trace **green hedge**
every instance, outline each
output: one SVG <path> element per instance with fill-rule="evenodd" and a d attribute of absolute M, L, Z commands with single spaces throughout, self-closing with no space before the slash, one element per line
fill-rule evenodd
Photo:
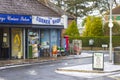
<path fill-rule="evenodd" d="M 94 40 L 94 47 L 101 47 L 103 43 L 104 44 L 108 44 L 109 46 L 109 36 L 101 36 L 97 37 L 70 37 L 70 43 L 71 43 L 73 39 L 77 39 L 82 40 L 82 46 L 85 47 L 89 47 L 89 40 L 92 39 Z M 120 46 L 120 36 L 114 36 L 113 35 L 112 40 L 113 47 Z"/>

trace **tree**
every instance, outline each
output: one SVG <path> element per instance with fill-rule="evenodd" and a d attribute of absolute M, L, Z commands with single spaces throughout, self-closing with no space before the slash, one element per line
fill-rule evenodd
<path fill-rule="evenodd" d="M 93 4 L 92 7 L 93 5 L 93 10 L 91 11 L 96 10 L 98 10 L 101 15 L 104 11 L 105 12 L 109 10 L 109 1 L 111 0 L 93 0 Z"/>
<path fill-rule="evenodd" d="M 86 15 L 91 11 L 92 7 L 90 6 L 93 6 L 89 4 L 90 0 L 66 0 L 65 3 L 66 5 L 67 3 L 67 7 L 66 11 L 72 14 L 77 17 L 82 17 Z"/>
<path fill-rule="evenodd" d="M 103 36 L 102 22 L 102 18 L 101 17 L 89 16 L 85 19 L 85 31 L 83 32 L 83 36 L 91 36 L 89 37 L 94 36 Z"/>
<path fill-rule="evenodd" d="M 120 26 L 117 22 L 113 22 L 112 35 L 116 36 L 120 36 Z M 105 24 L 103 30 L 104 28 L 104 34 L 105 36 L 109 36 L 109 31 L 110 33 L 108 25 L 109 22 L 108 22 L 106 23 Z"/>
<path fill-rule="evenodd" d="M 63 5 L 62 2 L 63 4 L 64 0 L 57 0 L 57 4 L 56 5 L 60 7 L 64 6 Z"/>
<path fill-rule="evenodd" d="M 72 21 L 70 25 L 68 27 L 65 32 L 65 35 L 77 37 L 80 36 L 79 31 L 77 27 L 77 25 L 75 21 Z"/>
<path fill-rule="evenodd" d="M 97 9 L 98 10 L 100 14 L 102 14 L 107 11 L 110 10 L 110 3 L 109 5 L 110 1 L 111 0 L 93 0 L 93 9 Z M 119 3 L 118 2 L 117 0 L 113 0 L 113 1 L 112 5 L 113 4 L 112 8 L 117 7 Z"/>
<path fill-rule="evenodd" d="M 60 7 L 64 7 L 65 11 L 67 11 L 67 12 L 72 14 L 73 15 L 77 17 L 83 17 L 87 15 L 92 13 L 94 10 L 98 10 L 100 14 L 102 14 L 107 11 L 108 11 L 110 7 L 109 8 L 109 4 L 110 0 L 55 0 L 57 1 L 57 5 Z M 114 7 L 118 6 L 118 1 L 117 0 L 113 0 L 113 5 Z"/>
<path fill-rule="evenodd" d="M 77 17 L 83 17 L 83 16 L 88 14 L 89 10 L 90 12 L 92 8 L 91 6 L 93 6 L 88 3 L 92 1 L 90 0 L 57 0 L 56 4 L 57 2 L 56 6 L 57 5 L 60 7 L 64 7 L 64 10 L 69 13 Z"/>

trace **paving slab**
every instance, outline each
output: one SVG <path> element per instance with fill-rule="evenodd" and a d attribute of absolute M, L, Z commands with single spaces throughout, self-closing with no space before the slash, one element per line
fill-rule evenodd
<path fill-rule="evenodd" d="M 104 64 L 104 70 L 93 70 L 92 64 L 79 65 L 75 66 L 65 67 L 56 69 L 59 71 L 66 71 L 79 72 L 85 72 L 98 73 L 109 73 L 113 72 L 120 71 L 120 65 L 116 65 L 112 63 L 106 62 Z"/>
<path fill-rule="evenodd" d="M 104 65 L 104 70 L 103 71 L 99 70 L 93 70 L 92 65 L 93 64 L 88 64 L 80 65 L 76 66 L 66 67 L 59 68 L 55 70 L 56 73 L 70 76 L 73 76 L 87 78 L 94 78 L 104 76 L 109 76 L 115 74 L 119 71 L 120 71 L 120 65 L 115 65 L 111 63 L 107 62 L 105 62 Z"/>

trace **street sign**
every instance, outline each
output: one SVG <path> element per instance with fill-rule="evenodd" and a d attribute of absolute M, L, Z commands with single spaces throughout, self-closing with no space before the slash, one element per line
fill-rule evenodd
<path fill-rule="evenodd" d="M 93 70 L 104 70 L 104 54 L 101 52 L 95 52 L 93 55 Z"/>

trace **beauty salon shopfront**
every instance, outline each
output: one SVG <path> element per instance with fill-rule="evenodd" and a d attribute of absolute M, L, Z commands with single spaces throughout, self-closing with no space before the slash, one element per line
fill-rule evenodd
<path fill-rule="evenodd" d="M 30 26 L 32 22 L 32 17 L 28 15 L 24 15 L 10 14 L 0 14 L 0 59 L 10 59 L 23 58 L 25 54 L 24 55 L 25 51 L 25 38 L 26 38 L 25 34 L 26 28 L 27 30 Z"/>

